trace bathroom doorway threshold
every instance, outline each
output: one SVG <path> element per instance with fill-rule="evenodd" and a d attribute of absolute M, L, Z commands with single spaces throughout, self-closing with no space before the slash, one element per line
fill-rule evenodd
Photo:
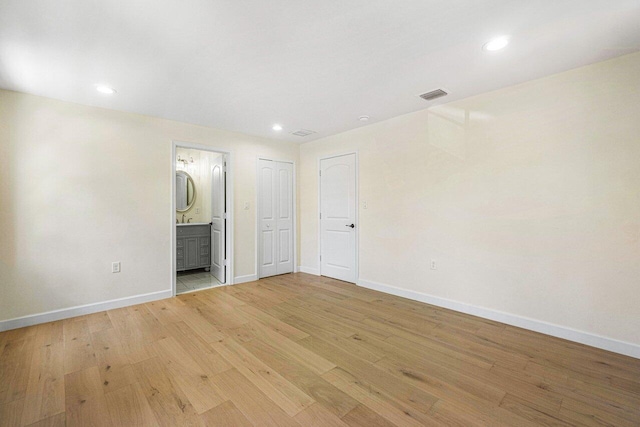
<path fill-rule="evenodd" d="M 190 270 L 179 272 L 177 273 L 176 284 L 176 294 L 178 295 L 191 292 L 209 289 L 216 287 L 223 286 L 223 284 L 209 272 L 202 269 Z"/>

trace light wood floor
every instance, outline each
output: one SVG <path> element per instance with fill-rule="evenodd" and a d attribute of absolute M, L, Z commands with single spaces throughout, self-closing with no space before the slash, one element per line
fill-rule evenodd
<path fill-rule="evenodd" d="M 0 333 L 0 425 L 76 426 L 193 425 L 230 426 L 343 426 L 496 425 L 521 426 L 535 425 L 640 426 L 640 360 L 633 359 L 474 317 L 356 287 L 343 282 L 297 273 L 234 286 L 211 289 L 161 301 Z"/>

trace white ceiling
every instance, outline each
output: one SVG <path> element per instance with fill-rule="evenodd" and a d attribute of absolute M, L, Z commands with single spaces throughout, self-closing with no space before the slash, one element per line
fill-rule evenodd
<path fill-rule="evenodd" d="M 0 0 L 0 87 L 90 105 L 145 114 L 273 138 L 304 142 L 364 125 L 357 118 L 362 115 L 372 116 L 369 123 L 640 50 L 640 0 L 313 0 L 57 0 Z M 480 47 L 495 35 L 511 35 L 511 44 L 501 52 L 485 52 Z M 436 88 L 445 88 L 451 95 L 428 104 L 416 95 Z M 107 83 L 119 92 L 108 97 L 95 91 L 96 83 Z M 301 128 L 313 130 L 318 134 L 300 138 L 289 134 Z M 284 125 L 281 133 L 271 130 L 273 122 Z"/>

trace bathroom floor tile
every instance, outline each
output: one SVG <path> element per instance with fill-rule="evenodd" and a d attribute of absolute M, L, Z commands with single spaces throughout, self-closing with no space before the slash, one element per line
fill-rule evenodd
<path fill-rule="evenodd" d="M 222 284 L 209 272 L 201 270 L 194 270 L 192 271 L 178 272 L 176 284 L 176 292 L 177 294 L 219 286 Z"/>

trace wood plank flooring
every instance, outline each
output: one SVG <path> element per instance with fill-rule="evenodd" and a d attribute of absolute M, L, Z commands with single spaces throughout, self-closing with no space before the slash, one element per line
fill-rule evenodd
<path fill-rule="evenodd" d="M 175 298 L 0 333 L 0 426 L 8 426 L 370 426 L 534 426 L 640 426 L 640 360 L 634 359 L 467 315 L 357 287 L 347 283 L 300 273 L 273 277 L 255 282 L 185 294 Z"/>

